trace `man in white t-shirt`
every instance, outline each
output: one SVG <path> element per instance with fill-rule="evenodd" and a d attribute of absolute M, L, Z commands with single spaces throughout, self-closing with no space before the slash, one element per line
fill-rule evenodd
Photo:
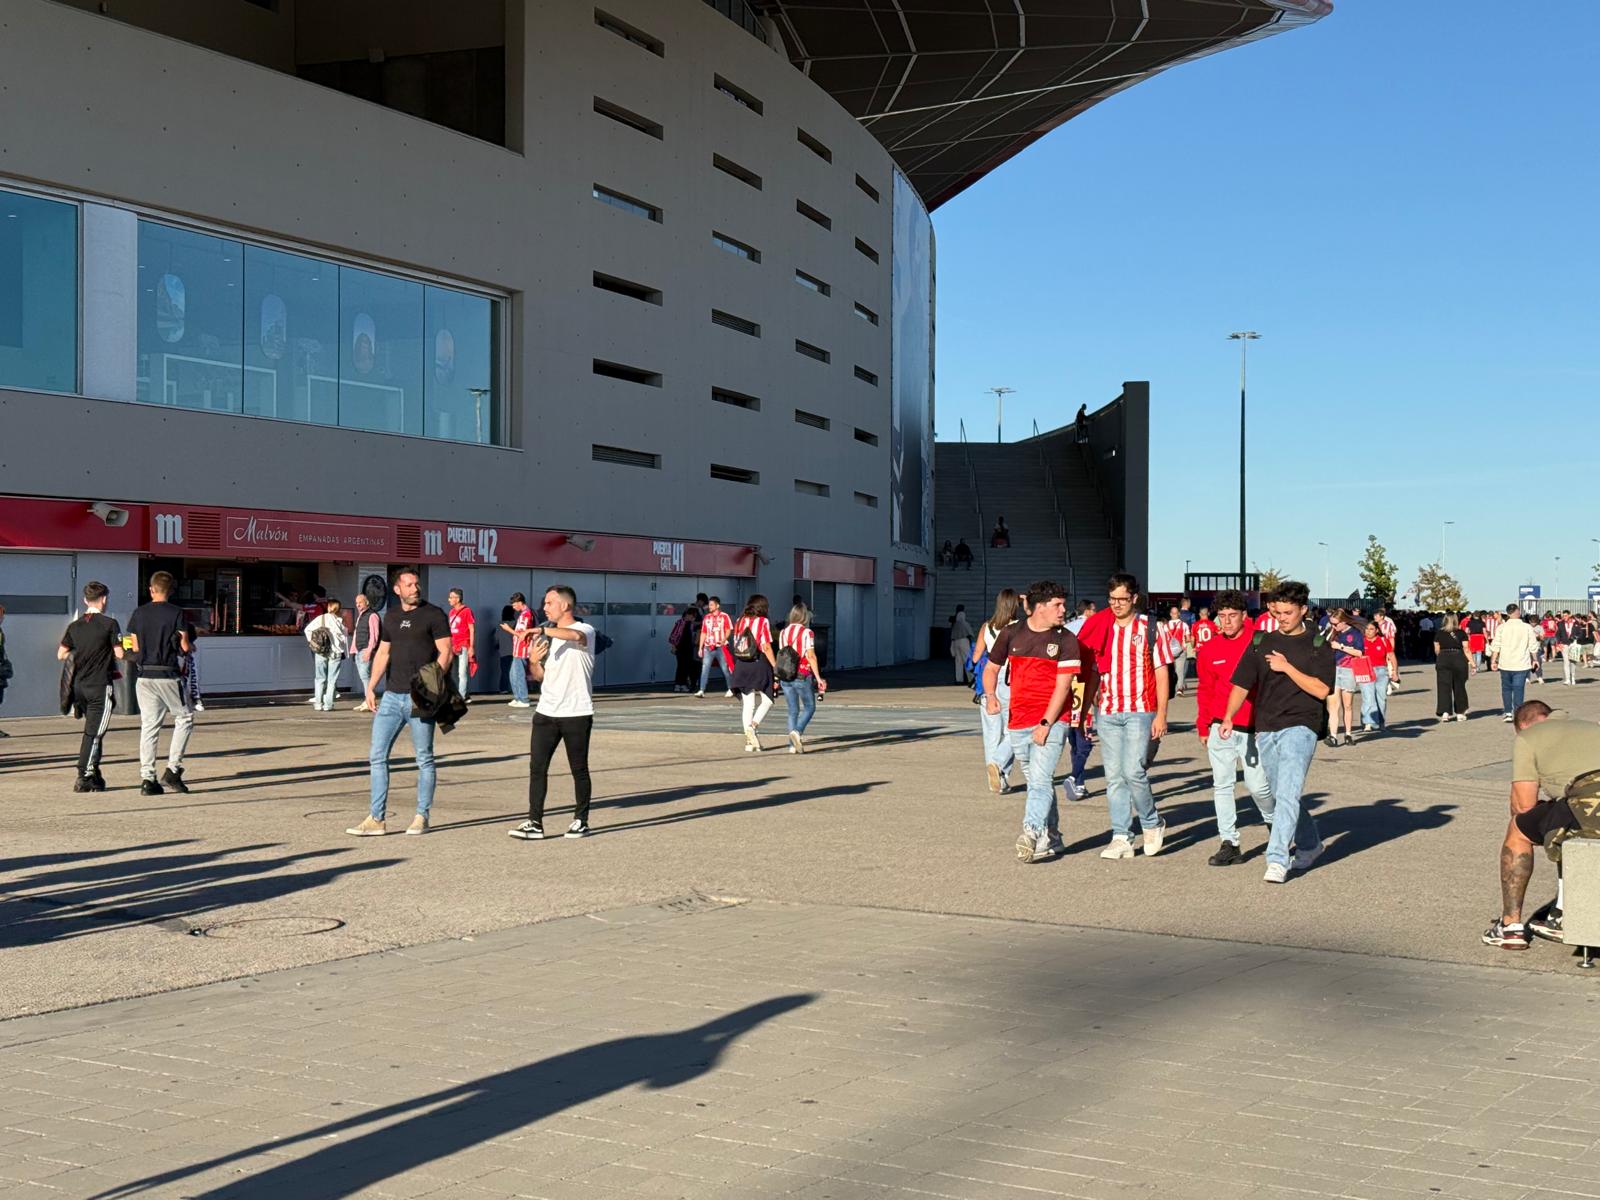
<path fill-rule="evenodd" d="M 558 744 L 564 743 L 575 794 L 574 818 L 564 836 L 577 839 L 587 835 L 591 790 L 588 751 L 593 722 L 592 680 L 594 664 L 595 629 L 575 617 L 576 595 L 572 588 L 559 584 L 548 589 L 542 603 L 547 622 L 536 630 L 527 655 L 532 676 L 543 685 L 533 718 L 530 751 L 529 818 L 509 832 L 512 837 L 527 840 L 544 840 L 543 818 L 547 792 L 549 766 Z"/>

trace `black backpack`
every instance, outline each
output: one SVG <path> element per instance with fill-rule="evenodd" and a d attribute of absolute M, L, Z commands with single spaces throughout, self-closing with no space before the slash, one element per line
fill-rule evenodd
<path fill-rule="evenodd" d="M 740 629 L 737 629 L 727 643 L 734 659 L 745 662 L 752 662 L 757 659 L 759 652 L 753 626 L 747 625 Z"/>
<path fill-rule="evenodd" d="M 775 661 L 774 672 L 776 679 L 782 682 L 792 682 L 798 678 L 801 660 L 798 651 L 786 644 L 778 648 L 775 654 Z"/>
<path fill-rule="evenodd" d="M 316 655 L 324 657 L 331 657 L 333 653 L 333 639 L 330 630 L 324 625 L 313 629 L 309 636 L 309 644 Z"/>

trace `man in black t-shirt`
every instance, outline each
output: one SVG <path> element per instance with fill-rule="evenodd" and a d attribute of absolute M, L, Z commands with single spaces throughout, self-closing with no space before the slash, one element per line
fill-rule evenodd
<path fill-rule="evenodd" d="M 418 572 L 408 568 L 396 573 L 393 590 L 401 603 L 389 606 L 380 621 L 378 646 L 365 699 L 375 713 L 369 753 L 371 802 L 369 815 L 358 825 L 345 831 L 354 836 L 380 836 L 385 834 L 389 775 L 389 753 L 402 727 L 409 726 L 418 770 L 417 813 L 406 834 L 427 834 L 436 778 L 433 750 L 434 722 L 412 714 L 411 683 L 423 667 L 434 661 L 447 672 L 452 659 L 450 626 L 444 611 L 422 599 Z M 374 689 L 380 678 L 387 688 L 380 700 Z"/>
<path fill-rule="evenodd" d="M 115 670 L 114 663 L 124 655 L 117 622 L 103 613 L 110 591 L 102 582 L 92 581 L 83 587 L 84 615 L 66 627 L 57 651 L 58 660 L 71 660 L 73 667 L 71 704 L 74 711 L 81 711 L 85 722 L 77 764 L 74 792 L 105 791 L 106 783 L 99 769 L 103 741 L 112 713 L 112 680 Z"/>
<path fill-rule="evenodd" d="M 1290 848 L 1295 847 L 1291 866 L 1304 872 L 1325 850 L 1313 816 L 1300 803 L 1305 780 L 1325 718 L 1325 700 L 1333 690 L 1336 668 L 1333 649 L 1306 622 L 1310 591 L 1304 582 L 1291 581 L 1280 585 L 1269 606 L 1279 629 L 1255 636 L 1233 673 L 1231 693 L 1217 733 L 1224 741 L 1234 736 L 1233 719 L 1247 698 L 1251 699 L 1259 758 L 1275 803 L 1264 881 L 1284 883 L 1291 865 Z"/>
<path fill-rule="evenodd" d="M 141 795 L 161 795 L 166 785 L 183 794 L 189 790 L 183 779 L 183 756 L 194 725 L 194 710 L 180 687 L 182 669 L 179 657 L 191 653 L 195 632 L 180 608 L 168 600 L 177 582 L 169 572 L 156 571 L 148 583 L 150 602 L 137 608 L 130 617 L 128 631 L 138 670 L 136 689 L 141 725 L 140 749 Z M 166 771 L 157 783 L 156 766 L 160 730 L 168 712 L 175 718 Z"/>

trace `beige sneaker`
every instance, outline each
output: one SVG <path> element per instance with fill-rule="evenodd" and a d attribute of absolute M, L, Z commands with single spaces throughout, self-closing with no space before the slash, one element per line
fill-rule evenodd
<path fill-rule="evenodd" d="M 429 832 L 429 820 L 428 816 L 419 812 L 405 831 L 405 835 L 422 835 Z"/>
<path fill-rule="evenodd" d="M 359 825 L 346 830 L 347 834 L 359 837 L 382 836 L 387 833 L 385 822 L 372 819 L 369 814 Z"/>

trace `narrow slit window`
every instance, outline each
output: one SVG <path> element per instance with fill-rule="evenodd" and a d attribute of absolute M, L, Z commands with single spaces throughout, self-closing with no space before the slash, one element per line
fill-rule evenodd
<path fill-rule="evenodd" d="M 737 483 L 752 485 L 759 485 L 759 471 L 723 464 L 711 463 L 710 468 L 710 478 Z"/>
<path fill-rule="evenodd" d="M 595 375 L 658 388 L 662 386 L 662 374 L 638 367 L 599 359 L 593 359 L 593 371 Z"/>
<path fill-rule="evenodd" d="M 598 289 L 610 292 L 643 302 L 658 305 L 662 304 L 662 292 L 647 285 L 627 280 L 596 271 L 593 275 L 593 286 Z"/>
<path fill-rule="evenodd" d="M 878 375 L 858 365 L 854 366 L 854 374 L 855 378 L 876 387 L 879 383 L 879 379 Z"/>
<path fill-rule="evenodd" d="M 833 156 L 830 148 L 802 128 L 797 128 L 797 139 L 804 146 L 826 162 L 832 163 Z"/>
<path fill-rule="evenodd" d="M 760 398 L 723 388 L 713 388 L 711 392 L 711 398 L 715 402 L 752 411 L 759 411 L 761 406 Z"/>
<path fill-rule="evenodd" d="M 871 199 L 875 203 L 880 202 L 880 194 L 878 190 L 860 175 L 858 173 L 855 177 L 855 183 L 858 189 Z"/>
<path fill-rule="evenodd" d="M 612 102 L 597 96 L 593 102 L 594 111 L 598 114 L 658 140 L 663 139 L 663 127 L 658 123 Z"/>
<path fill-rule="evenodd" d="M 803 201 L 796 199 L 796 209 L 798 213 L 827 230 L 831 230 L 832 226 L 831 218 L 819 210 Z M 857 241 L 858 248 L 863 244 Z"/>
<path fill-rule="evenodd" d="M 763 114 L 764 106 L 761 100 L 719 75 L 714 75 L 714 90 L 736 103 L 758 115 Z"/>
<path fill-rule="evenodd" d="M 726 251 L 754 263 L 758 263 L 762 260 L 760 251 L 756 248 L 719 232 L 713 231 L 711 236 L 713 244 Z"/>
<path fill-rule="evenodd" d="M 827 363 L 831 361 L 831 354 L 827 350 L 796 338 L 795 347 L 797 352 L 820 362 Z"/>
<path fill-rule="evenodd" d="M 859 238 L 855 238 L 855 249 L 874 263 L 878 263 L 880 260 L 879 252 L 869 244 Z"/>
<path fill-rule="evenodd" d="M 822 497 L 828 497 L 830 493 L 830 488 L 828 484 L 795 478 L 795 491 L 800 494 Z"/>
<path fill-rule="evenodd" d="M 831 425 L 829 418 L 803 410 L 796 409 L 794 415 L 795 422 L 804 425 L 821 430 L 828 430 Z"/>
<path fill-rule="evenodd" d="M 662 41 L 596 8 L 594 13 L 596 25 L 632 44 L 658 57 L 664 57 L 664 45 Z"/>
<path fill-rule="evenodd" d="M 592 444 L 592 461 L 649 469 L 660 469 L 661 465 L 660 455 L 647 452 L 598 444 Z"/>
<path fill-rule="evenodd" d="M 871 508 L 877 508 L 879 505 L 878 497 L 874 495 L 858 491 L 854 493 L 854 498 L 856 503 Z"/>
<path fill-rule="evenodd" d="M 759 338 L 761 334 L 761 328 L 759 324 L 746 318 L 741 317 L 719 310 L 713 309 L 711 313 L 712 322 L 717 325 L 746 335 Z"/>
<path fill-rule="evenodd" d="M 875 447 L 879 445 L 879 437 L 875 434 L 857 427 L 854 431 L 854 437 L 856 441 Z"/>
<path fill-rule="evenodd" d="M 855 315 L 860 318 L 875 326 L 879 324 L 879 318 L 876 312 L 859 302 L 855 302 L 853 308 Z"/>
<path fill-rule="evenodd" d="M 756 190 L 762 190 L 763 184 L 762 177 L 749 169 L 719 154 L 713 154 L 712 161 L 715 168 L 747 185 Z"/>
<path fill-rule="evenodd" d="M 795 282 L 802 286 L 825 296 L 831 295 L 831 285 L 824 281 L 804 271 L 796 269 L 795 274 Z"/>
<path fill-rule="evenodd" d="M 659 208 L 642 201 L 604 187 L 596 182 L 593 186 L 593 197 L 608 205 L 657 223 L 662 222 L 662 213 Z"/>

